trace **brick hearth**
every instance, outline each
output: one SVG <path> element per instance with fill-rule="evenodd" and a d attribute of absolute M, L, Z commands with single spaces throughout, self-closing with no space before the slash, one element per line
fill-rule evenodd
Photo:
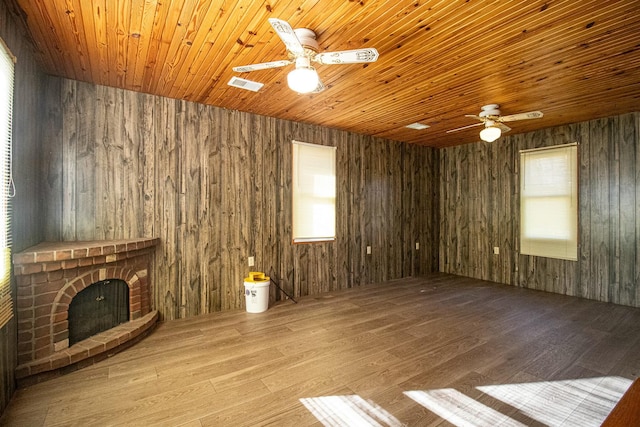
<path fill-rule="evenodd" d="M 14 255 L 14 273 L 17 282 L 18 366 L 16 376 L 19 380 L 52 371 L 69 370 L 113 353 L 145 335 L 156 324 L 158 313 L 151 310 L 149 272 L 151 268 L 154 250 L 159 238 L 127 240 L 79 242 L 45 242 Z M 125 280 L 129 288 L 129 321 L 116 327 L 69 346 L 68 311 L 72 299 L 82 290 L 96 282 L 115 279 Z"/>

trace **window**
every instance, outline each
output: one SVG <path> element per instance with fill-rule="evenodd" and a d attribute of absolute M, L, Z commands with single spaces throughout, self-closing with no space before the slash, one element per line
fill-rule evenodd
<path fill-rule="evenodd" d="M 577 206 L 578 202 L 577 167 L 577 143 L 555 147 L 520 151 L 521 172 L 520 177 L 521 190 L 520 209 L 520 252 L 524 254 L 577 261 Z"/>
<path fill-rule="evenodd" d="M 10 288 L 11 257 L 10 253 L 11 239 L 10 233 L 9 200 L 11 185 L 11 166 L 11 146 L 12 110 L 14 69 L 14 58 L 0 39 L 0 94 L 2 94 L 0 101 L 0 177 L 1 181 L 0 196 L 0 327 L 4 326 L 12 317 L 12 302 Z"/>
<path fill-rule="evenodd" d="M 294 243 L 301 242 L 327 241 L 335 240 L 335 208 L 336 180 L 335 175 L 336 147 L 325 146 L 293 141 L 292 146 L 293 154 L 292 193 L 293 239 Z"/>

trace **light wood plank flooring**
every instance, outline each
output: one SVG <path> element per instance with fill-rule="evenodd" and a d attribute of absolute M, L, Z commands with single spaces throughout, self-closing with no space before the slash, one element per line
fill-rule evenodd
<path fill-rule="evenodd" d="M 500 285 L 438 273 L 425 278 L 405 279 L 313 297 L 300 298 L 298 305 L 286 300 L 260 314 L 234 311 L 163 323 L 148 337 L 131 348 L 87 368 L 18 391 L 0 421 L 2 425 L 33 426 L 161 425 L 166 426 L 344 426 L 367 425 L 400 426 L 473 425 L 479 426 L 510 425 L 599 425 L 640 371 L 640 309 L 614 305 Z"/>

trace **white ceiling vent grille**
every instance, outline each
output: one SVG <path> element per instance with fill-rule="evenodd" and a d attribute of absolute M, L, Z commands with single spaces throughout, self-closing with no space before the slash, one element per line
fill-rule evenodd
<path fill-rule="evenodd" d="M 411 129 L 417 130 L 421 130 L 429 128 L 430 126 L 428 125 L 416 122 L 417 123 L 413 123 L 406 126 L 404 127 Z"/>
<path fill-rule="evenodd" d="M 257 82 L 237 77 L 233 76 L 228 83 L 228 85 L 242 89 L 250 90 L 256 92 L 262 88 L 264 84 Z"/>

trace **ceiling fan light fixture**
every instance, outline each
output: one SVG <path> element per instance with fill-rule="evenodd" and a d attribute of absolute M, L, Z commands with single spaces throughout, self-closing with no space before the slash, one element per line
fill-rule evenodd
<path fill-rule="evenodd" d="M 486 126 L 480 133 L 480 139 L 486 142 L 492 142 L 496 140 L 500 137 L 502 132 L 500 128 L 492 126 Z"/>
<path fill-rule="evenodd" d="M 313 91 L 318 87 L 319 81 L 319 77 L 315 69 L 310 64 L 309 58 L 305 57 L 300 57 L 296 59 L 296 68 L 287 75 L 288 86 L 293 90 L 299 93 L 309 93 Z"/>
<path fill-rule="evenodd" d="M 316 70 L 312 67 L 301 67 L 293 70 L 287 75 L 288 86 L 293 90 L 299 93 L 309 93 L 316 89 L 319 82 L 319 78 Z"/>

